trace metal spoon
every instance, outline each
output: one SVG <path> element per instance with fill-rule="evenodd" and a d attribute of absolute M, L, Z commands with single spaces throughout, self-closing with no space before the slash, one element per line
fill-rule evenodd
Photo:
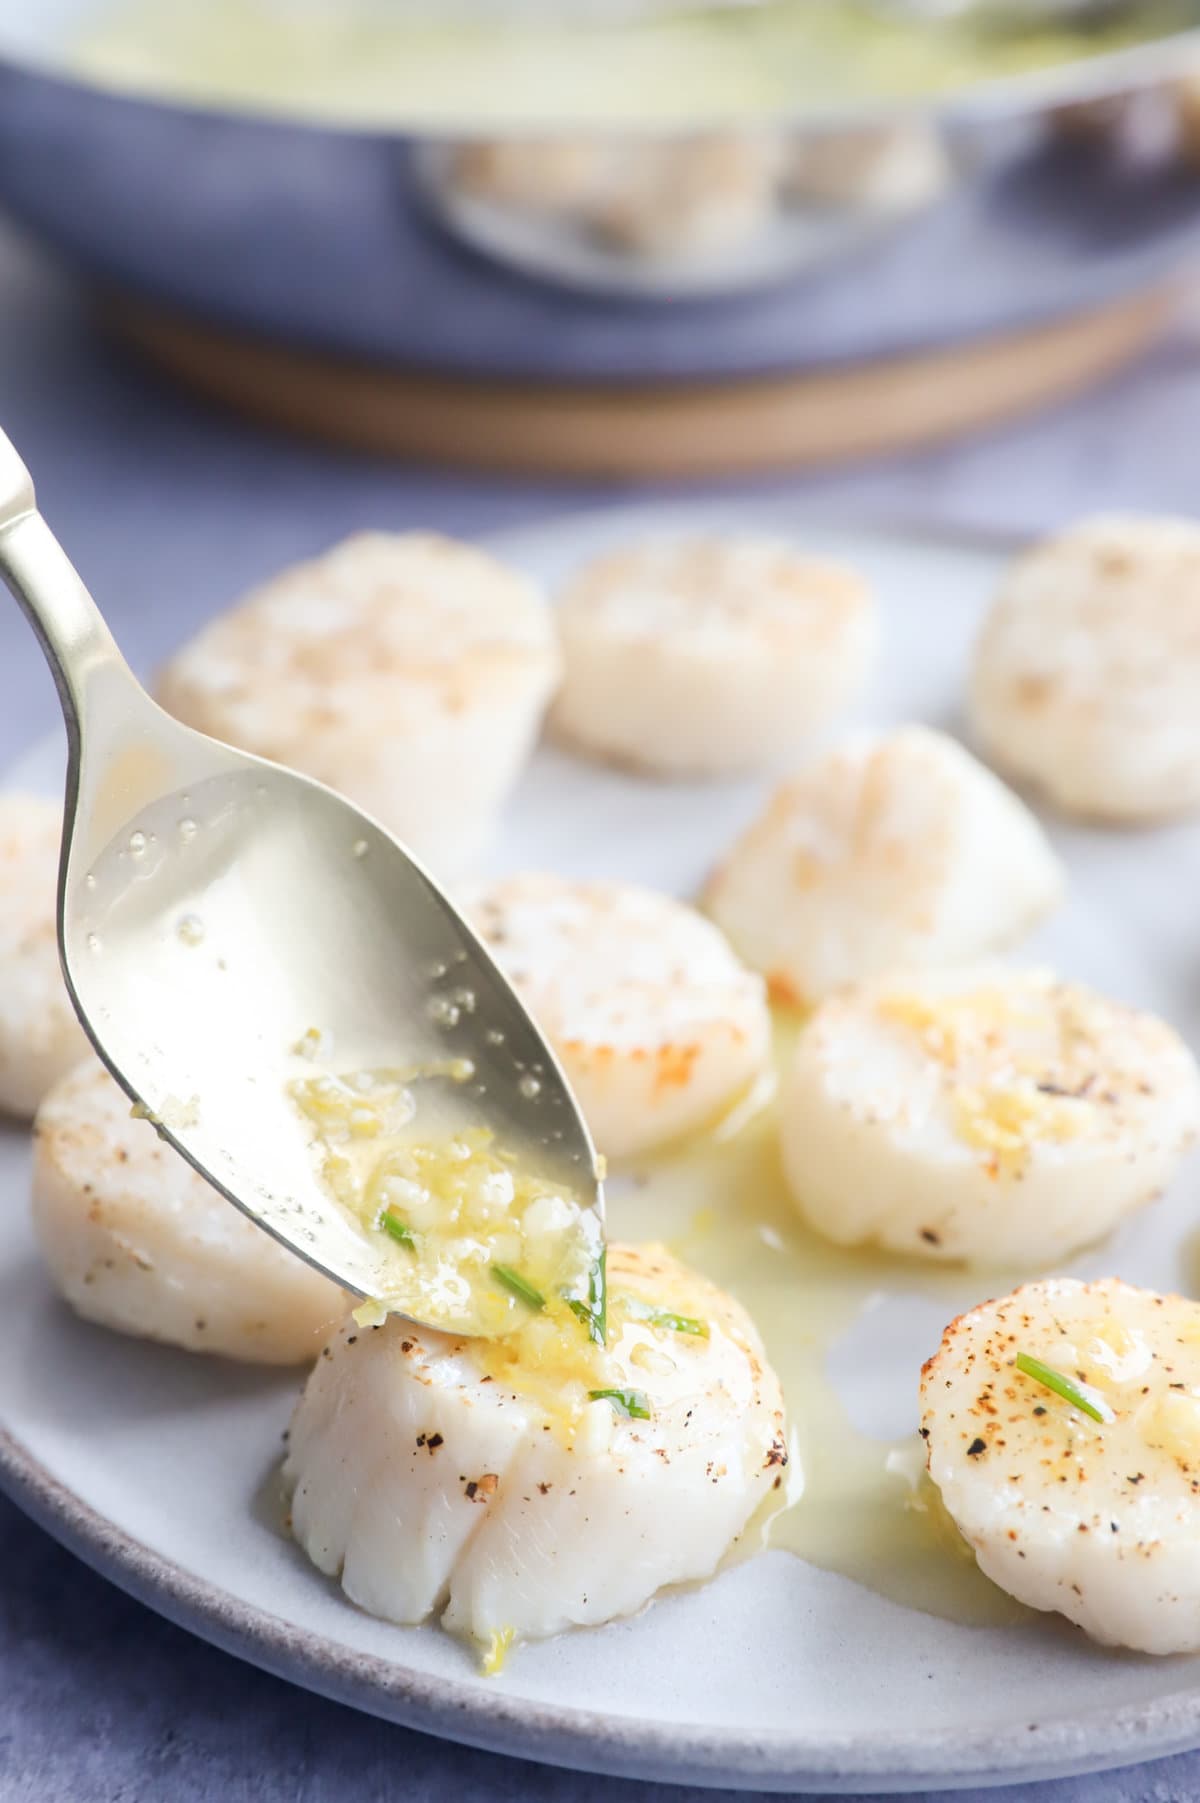
<path fill-rule="evenodd" d="M 432 1085 L 431 1123 L 448 1134 L 467 1119 L 488 1125 L 514 1155 L 575 1194 L 596 1247 L 603 1244 L 603 1193 L 589 1133 L 556 1058 L 502 973 L 454 905 L 394 839 L 350 803 L 315 781 L 224 745 L 179 724 L 150 699 L 124 662 L 95 603 L 39 513 L 29 472 L 0 432 L 0 573 L 34 627 L 58 685 L 69 749 L 58 903 L 59 949 L 67 985 L 86 1032 L 116 1079 L 169 1143 L 234 1204 L 310 1263 L 361 1297 L 379 1294 L 381 1247 L 325 1190 L 288 1085 L 313 1066 L 297 1055 L 317 1031 L 343 1071 L 370 1071 L 470 1061 L 470 1081 Z"/>
<path fill-rule="evenodd" d="M 956 21 L 978 21 L 989 26 L 1019 31 L 1043 27 L 1048 28 L 1077 26 L 1084 28 L 1122 12 L 1132 12 L 1138 0 L 875 0 L 877 9 L 889 14 L 901 14 L 920 24 L 937 24 Z"/>

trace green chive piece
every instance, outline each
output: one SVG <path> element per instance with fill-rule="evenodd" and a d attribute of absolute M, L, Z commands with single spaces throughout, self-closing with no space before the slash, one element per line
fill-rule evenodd
<path fill-rule="evenodd" d="M 502 1264 L 494 1264 L 492 1268 L 492 1275 L 498 1282 L 532 1310 L 539 1311 L 545 1307 L 545 1298 L 537 1288 L 512 1267 Z"/>
<path fill-rule="evenodd" d="M 378 1225 L 395 1241 L 412 1251 L 416 1251 L 416 1242 L 412 1231 L 392 1207 L 383 1212 Z"/>
<path fill-rule="evenodd" d="M 635 1298 L 624 1298 L 626 1310 L 633 1318 L 663 1329 L 706 1339 L 710 1337 L 709 1325 L 706 1321 L 655 1308 Z"/>
<path fill-rule="evenodd" d="M 703 1338 L 709 1338 L 709 1327 L 706 1321 L 665 1311 L 656 1311 L 649 1316 L 650 1324 L 671 1331 Z"/>
<path fill-rule="evenodd" d="M 1114 1412 L 1105 1399 L 1088 1385 L 1077 1382 L 1029 1354 L 1019 1352 L 1015 1361 L 1018 1370 L 1058 1395 L 1090 1418 L 1101 1423 L 1109 1423 L 1116 1419 Z"/>
<path fill-rule="evenodd" d="M 569 1308 L 585 1326 L 592 1341 L 601 1346 L 605 1346 L 607 1331 L 607 1296 L 606 1247 L 602 1247 L 590 1270 L 588 1280 L 587 1298 L 567 1298 Z"/>
<path fill-rule="evenodd" d="M 651 1420 L 651 1411 L 648 1399 L 644 1392 L 634 1389 L 607 1388 L 590 1390 L 588 1395 L 592 1401 L 606 1400 L 611 1402 L 618 1411 L 631 1418 Z"/>

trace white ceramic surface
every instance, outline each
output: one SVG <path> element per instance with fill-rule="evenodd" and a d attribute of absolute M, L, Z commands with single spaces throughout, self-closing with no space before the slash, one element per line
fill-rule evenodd
<path fill-rule="evenodd" d="M 1105 1653 L 1051 1617 L 1003 1629 L 968 1628 L 914 1612 L 777 1551 L 732 1568 L 708 1587 L 668 1597 L 637 1619 L 520 1650 L 500 1679 L 479 1678 L 467 1652 L 436 1629 L 400 1630 L 362 1616 L 309 1567 L 280 1529 L 274 1478 L 280 1438 L 300 1378 L 224 1365 L 121 1339 L 77 1322 L 53 1299 L 36 1263 L 27 1216 L 27 1150 L 23 1134 L 0 1137 L 0 1192 L 7 1215 L 0 1251 L 0 1483 L 82 1557 L 164 1613 L 241 1656 L 351 1704 L 451 1738 L 580 1768 L 749 1788 L 875 1792 L 1036 1777 L 1124 1763 L 1200 1743 L 1200 1662 Z M 1070 904 L 1028 951 L 1170 1017 L 1200 1046 L 1200 823 L 1120 836 L 1053 826 L 1074 878 Z M 715 853 L 754 806 L 761 785 L 663 786 L 541 751 L 512 810 L 496 865 L 627 876 L 688 894 Z M 956 729 L 968 644 L 998 567 L 991 553 L 909 539 L 805 528 L 806 544 L 856 558 L 877 584 L 885 609 L 886 657 L 862 717 L 888 721 L 914 717 Z M 917 1366 L 936 1342 L 946 1308 L 898 1270 L 895 1287 L 872 1299 L 871 1322 L 834 1346 L 830 1368 L 858 1425 L 888 1438 L 914 1426 Z M 600 543 L 660 525 L 738 523 L 789 531 L 785 509 L 700 503 L 571 519 L 506 537 L 502 549 L 553 580 Z M 1072 1267 L 1084 1275 L 1116 1273 L 1161 1287 L 1193 1288 L 1199 1163 L 1191 1163 L 1169 1197 Z M 11 779 L 54 785 L 59 753 L 44 746 Z"/>

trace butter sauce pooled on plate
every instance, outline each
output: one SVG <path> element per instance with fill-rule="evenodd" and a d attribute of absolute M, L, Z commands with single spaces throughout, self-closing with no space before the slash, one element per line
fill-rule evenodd
<path fill-rule="evenodd" d="M 931 1268 L 882 1252 L 842 1249 L 822 1239 L 798 1218 L 783 1175 L 774 1106 L 738 1122 L 727 1137 L 708 1135 L 612 1179 L 608 1196 L 609 1229 L 618 1238 L 652 1234 L 739 1300 L 756 1325 L 787 1405 L 789 1461 L 782 1486 L 770 1494 L 727 1557 L 727 1565 L 772 1547 L 849 1578 L 904 1606 L 968 1625 L 1002 1625 L 1024 1619 L 1027 1611 L 983 1575 L 925 1473 L 914 1406 L 910 1432 L 877 1438 L 857 1425 L 830 1372 L 831 1357 L 846 1334 L 872 1332 L 871 1309 L 885 1296 L 929 1304 L 931 1319 L 944 1320 L 977 1302 L 989 1281 L 977 1272 Z M 794 1042 L 796 1017 L 783 1013 L 776 1024 L 780 1063 Z M 919 1357 L 904 1372 L 912 1389 Z"/>

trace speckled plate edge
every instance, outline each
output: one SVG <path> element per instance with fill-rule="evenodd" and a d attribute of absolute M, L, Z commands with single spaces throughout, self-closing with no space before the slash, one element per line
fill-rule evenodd
<path fill-rule="evenodd" d="M 302 1687 L 408 1728 L 490 1751 L 601 1774 L 719 1787 L 824 1793 L 898 1792 L 1076 1776 L 1187 1750 L 1200 1743 L 1200 1687 L 1145 1705 L 1062 1722 L 1028 1723 L 1023 1733 L 985 1731 L 966 1740 L 928 1729 L 902 1737 L 840 1736 L 808 1751 L 784 1735 L 720 1733 L 692 1724 L 677 1728 L 634 1717 L 621 1722 L 587 1710 L 552 1707 L 417 1672 L 401 1664 L 342 1648 L 208 1584 L 108 1522 L 53 1477 L 13 1436 L 0 1428 L 0 1487 L 30 1517 L 77 1557 L 146 1606 L 222 1650 Z"/>

